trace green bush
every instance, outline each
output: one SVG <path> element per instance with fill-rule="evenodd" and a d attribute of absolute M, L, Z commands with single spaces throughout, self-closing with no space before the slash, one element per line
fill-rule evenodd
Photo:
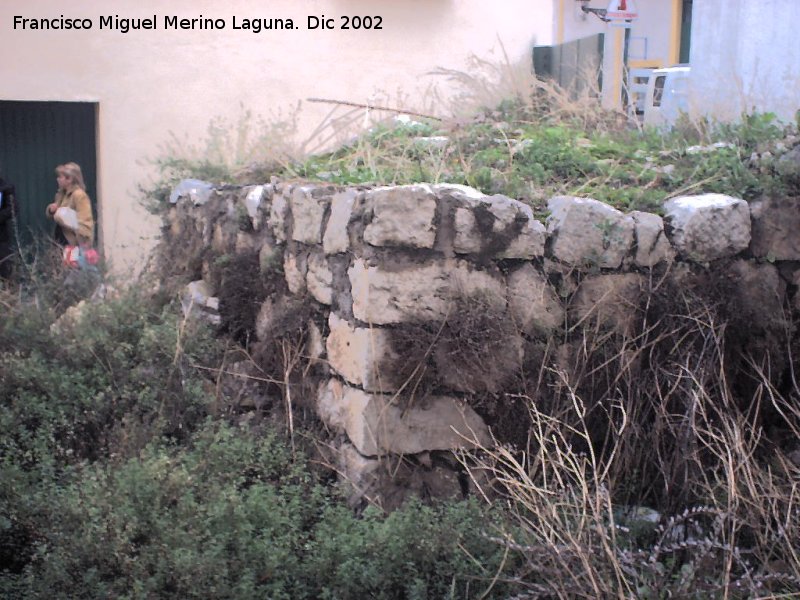
<path fill-rule="evenodd" d="M 67 315 L 54 326 L 56 311 L 24 301 L 9 304 L 10 318 L 0 323 L 0 482 L 0 562 L 18 571 L 27 561 L 35 543 L 49 525 L 38 517 L 89 462 L 112 463 L 135 455 L 153 439 L 185 440 L 204 419 L 211 399 L 203 390 L 204 380 L 191 365 L 214 363 L 221 347 L 206 328 L 179 322 L 172 310 L 152 306 L 131 292 L 117 300 L 85 305 L 82 317 L 70 321 Z"/>
<path fill-rule="evenodd" d="M 47 451 L 60 459 L 96 459 L 118 450 L 132 429 L 145 428 L 153 435 L 167 435 L 181 439 L 205 416 L 207 400 L 202 390 L 203 379 L 191 368 L 191 364 L 212 362 L 221 349 L 208 330 L 195 323 L 181 323 L 173 311 L 149 306 L 133 293 L 118 300 L 86 305 L 79 318 L 58 321 L 57 329 L 50 331 L 53 320 L 31 315 L 33 307 L 19 311 L 19 319 L 0 327 L 0 340 L 7 341 L 27 330 L 26 344 L 18 342 L 0 347 L 0 398 L 0 414 L 16 426 L 4 436 L 4 445 L 29 436 L 45 444 Z"/>
<path fill-rule="evenodd" d="M 358 517 L 314 473 L 301 454 L 291 451 L 277 432 L 230 426 L 212 410 L 213 385 L 196 366 L 221 364 L 223 344 L 202 324 L 179 319 L 174 306 L 158 306 L 130 292 L 117 299 L 86 306 L 80 319 L 54 322 L 56 312 L 21 303 L 8 305 L 15 317 L 0 325 L 0 596 L 38 598 L 364 598 L 478 597 L 503 566 L 502 549 L 483 536 L 493 523 L 476 504 L 458 504 L 434 507 L 413 503 L 388 517 L 371 509 Z M 489 595 L 508 589 L 498 583 Z"/>
<path fill-rule="evenodd" d="M 490 524 L 474 504 L 428 507 L 413 503 L 387 517 L 371 509 L 358 519 L 327 489 L 314 480 L 304 462 L 294 460 L 286 445 L 274 434 L 208 422 L 186 447 L 153 442 L 141 455 L 110 468 L 108 464 L 87 465 L 73 472 L 69 482 L 48 489 L 48 502 L 40 502 L 34 524 L 36 541 L 28 564 L 17 574 L 5 573 L 0 590 L 22 592 L 26 597 L 69 598 L 362 598 L 464 598 L 482 595 L 501 566 L 502 550 L 482 536 Z M 499 584 L 494 591 L 499 594 L 508 588 Z"/>

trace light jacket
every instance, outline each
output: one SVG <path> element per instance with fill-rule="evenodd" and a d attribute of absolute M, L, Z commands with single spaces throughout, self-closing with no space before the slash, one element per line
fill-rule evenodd
<path fill-rule="evenodd" d="M 76 187 L 71 190 L 66 192 L 60 190 L 56 193 L 54 201 L 58 208 L 67 207 L 76 211 L 78 219 L 78 230 L 76 232 L 64 227 L 61 228 L 67 241 L 72 245 L 87 244 L 91 246 L 94 242 L 94 221 L 92 211 L 91 202 L 87 193 L 78 187 Z M 46 210 L 47 217 L 53 219 L 53 214 Z"/>

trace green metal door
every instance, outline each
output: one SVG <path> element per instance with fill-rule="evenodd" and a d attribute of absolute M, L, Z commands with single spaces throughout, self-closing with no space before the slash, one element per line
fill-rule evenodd
<path fill-rule="evenodd" d="M 595 35 L 553 46 L 537 46 L 533 48 L 533 62 L 534 72 L 538 77 L 551 79 L 558 83 L 561 87 L 569 91 L 572 96 L 577 97 L 588 89 L 589 93 L 602 87 L 601 70 L 603 55 L 604 34 Z"/>
<path fill-rule="evenodd" d="M 86 102 L 46 102 L 0 101 L 0 176 L 15 185 L 20 212 L 18 223 L 21 243 L 29 243 L 34 237 L 52 233 L 55 224 L 44 216 L 45 206 L 52 201 L 57 188 L 54 170 L 60 163 L 75 162 L 81 166 L 89 196 L 92 200 L 95 217 L 97 216 L 96 171 L 96 122 L 97 104 Z"/>

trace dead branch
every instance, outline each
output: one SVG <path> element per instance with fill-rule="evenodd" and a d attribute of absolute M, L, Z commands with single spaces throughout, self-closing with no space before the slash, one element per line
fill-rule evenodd
<path fill-rule="evenodd" d="M 442 121 L 441 117 L 436 117 L 431 115 L 403 109 L 397 108 L 379 106 L 370 104 L 366 104 L 347 101 L 343 101 L 331 99 L 313 98 L 307 98 L 308 102 L 332 104 L 355 107 L 370 110 L 376 110 L 409 115 L 438 121 Z"/>

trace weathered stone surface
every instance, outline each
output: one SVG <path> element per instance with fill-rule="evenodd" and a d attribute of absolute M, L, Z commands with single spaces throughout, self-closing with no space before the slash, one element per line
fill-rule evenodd
<path fill-rule="evenodd" d="M 270 208 L 270 215 L 269 222 L 272 228 L 273 236 L 277 242 L 285 242 L 287 239 L 287 221 L 289 210 L 289 201 L 283 193 L 277 192 L 273 196 Z"/>
<path fill-rule="evenodd" d="M 543 271 L 549 280 L 553 282 L 554 288 L 557 296 L 563 300 L 573 295 L 577 289 L 581 273 L 571 266 L 551 259 L 545 258 L 542 262 Z"/>
<path fill-rule="evenodd" d="M 308 262 L 306 283 L 309 293 L 319 302 L 323 304 L 330 305 L 332 301 L 332 293 L 333 275 L 328 265 L 327 260 L 321 252 L 314 252 L 309 257 Z"/>
<path fill-rule="evenodd" d="M 259 265 L 261 274 L 268 274 L 272 275 L 277 267 L 283 262 L 283 250 L 274 247 L 267 243 L 263 243 L 259 250 Z"/>
<path fill-rule="evenodd" d="M 486 195 L 479 190 L 470 186 L 460 184 L 446 183 L 431 186 L 437 197 L 441 197 L 440 194 L 447 194 L 476 199 L 484 198 Z"/>
<path fill-rule="evenodd" d="M 191 316 L 206 319 L 214 324 L 219 324 L 221 320 L 218 312 L 219 308 L 219 302 L 218 298 L 214 296 L 210 287 L 204 280 L 198 280 L 190 283 L 185 287 L 181 299 L 181 303 L 182 311 L 185 316 Z"/>
<path fill-rule="evenodd" d="M 164 225 L 162 228 L 167 231 L 172 239 L 174 239 L 180 236 L 184 229 L 182 216 L 176 207 L 172 206 L 168 210 Z"/>
<path fill-rule="evenodd" d="M 454 224 L 455 228 L 454 251 L 461 254 L 474 254 L 480 252 L 485 240 L 478 230 L 477 221 L 473 212 L 469 207 L 459 207 L 455 209 Z"/>
<path fill-rule="evenodd" d="M 244 200 L 244 206 L 255 230 L 259 231 L 263 224 L 263 219 L 264 211 L 262 207 L 267 203 L 269 196 L 269 190 L 270 186 L 266 185 L 257 185 L 249 188 L 245 188 L 246 194 Z"/>
<path fill-rule="evenodd" d="M 762 258 L 768 257 L 772 260 L 800 260 L 800 198 L 766 198 L 761 200 L 750 203 L 750 208 L 752 232 L 751 249 L 754 256 Z"/>
<path fill-rule="evenodd" d="M 203 247 L 208 247 L 211 245 L 213 234 L 213 226 L 210 217 L 207 215 L 202 215 L 192 220 L 189 229 L 193 225 L 195 231 L 201 235 Z"/>
<path fill-rule="evenodd" d="M 797 181 L 800 181 L 800 146 L 796 146 L 779 158 L 775 166 L 777 173 L 785 178 Z"/>
<path fill-rule="evenodd" d="M 500 322 L 484 322 L 481 329 L 462 332 L 463 338 L 459 339 L 448 336 L 437 341 L 433 350 L 433 356 L 437 381 L 445 389 L 466 394 L 499 394 L 515 383 L 515 378 L 519 375 L 524 355 L 525 340 L 519 333 L 513 330 L 508 321 Z"/>
<path fill-rule="evenodd" d="M 549 199 L 548 207 L 551 213 L 547 220 L 547 231 L 551 238 L 551 253 L 554 258 L 570 265 L 606 268 L 618 268 L 629 251 L 633 242 L 634 228 L 634 220 L 612 207 L 593 199 L 564 196 L 560 196 Z"/>
<path fill-rule="evenodd" d="M 378 188 L 367 193 L 365 199 L 365 208 L 372 211 L 372 219 L 363 232 L 364 241 L 374 246 L 401 246 L 421 248 L 434 248 L 435 234 L 436 197 L 430 187 L 423 184 L 392 187 Z"/>
<path fill-rule="evenodd" d="M 253 233 L 252 232 L 238 231 L 236 237 L 234 250 L 238 254 L 258 252 L 260 250 L 263 240 Z"/>
<path fill-rule="evenodd" d="M 401 382 L 397 382 L 391 367 L 392 362 L 400 359 L 392 352 L 387 330 L 375 327 L 368 328 L 355 326 L 331 312 L 329 319 L 330 332 L 325 342 L 330 366 L 350 383 L 363 387 L 366 391 L 385 392 L 397 391 Z"/>
<path fill-rule="evenodd" d="M 489 301 L 500 306 L 505 306 L 505 283 L 499 275 L 493 276 L 485 271 L 478 271 L 465 261 L 453 259 L 437 260 L 418 266 L 410 266 L 400 269 L 390 269 L 379 266 L 371 266 L 361 259 L 357 259 L 348 271 L 351 284 L 353 303 L 353 312 L 356 318 L 366 323 L 375 324 L 399 323 L 411 320 L 440 320 L 446 316 L 452 300 L 455 296 L 467 296 L 477 293 L 484 294 Z"/>
<path fill-rule="evenodd" d="M 300 294 L 306 290 L 306 279 L 308 268 L 308 259 L 306 253 L 297 254 L 288 250 L 284 254 L 284 274 L 289 290 L 294 294 Z"/>
<path fill-rule="evenodd" d="M 467 449 L 490 446 L 492 442 L 488 428 L 479 416 L 466 404 L 454 398 L 443 396 L 430 397 L 418 406 L 401 408 L 391 401 L 393 396 L 367 393 L 332 379 L 320 389 L 317 408 L 318 414 L 328 426 L 346 432 L 349 439 L 362 455 L 375 456 L 387 453 L 398 454 L 414 454 L 434 450 Z"/>
<path fill-rule="evenodd" d="M 311 364 L 317 367 L 323 367 L 325 374 L 329 373 L 327 362 L 322 360 L 326 353 L 325 342 L 321 329 L 313 320 L 309 320 L 307 325 L 308 335 L 308 340 L 306 346 L 306 354 Z"/>
<path fill-rule="evenodd" d="M 211 246 L 214 251 L 220 254 L 226 254 L 235 250 L 236 242 L 237 237 L 240 231 L 237 223 L 229 219 L 218 219 L 214 225 Z"/>
<path fill-rule="evenodd" d="M 455 470 L 441 465 L 431 465 L 423 468 L 408 461 L 398 461 L 396 457 L 374 458 L 363 457 L 350 443 L 344 443 L 338 450 L 336 461 L 341 484 L 349 505 L 355 508 L 366 501 L 387 511 L 395 510 L 412 497 L 419 497 L 423 495 L 430 498 L 455 500 L 463 497 L 458 474 Z"/>
<path fill-rule="evenodd" d="M 644 276 L 634 273 L 616 273 L 604 275 L 589 276 L 581 282 L 570 306 L 573 327 L 587 327 L 592 328 L 597 324 L 604 328 L 611 329 L 623 334 L 632 333 L 641 315 L 640 306 L 645 284 Z"/>
<path fill-rule="evenodd" d="M 769 380 L 772 385 L 779 386 L 791 356 L 786 347 L 787 341 L 792 331 L 791 319 L 784 309 L 786 299 L 787 285 L 773 264 L 744 260 L 736 260 L 731 265 L 728 275 L 730 282 L 727 291 L 726 304 L 729 314 L 729 321 L 733 335 L 728 344 L 733 350 L 729 364 L 735 364 L 740 361 L 731 377 L 733 387 L 742 390 L 745 397 L 758 393 L 764 380 Z M 739 352 L 747 356 L 742 362 Z M 764 370 L 758 371 L 757 365 L 761 365 Z"/>
<path fill-rule="evenodd" d="M 196 208 L 204 205 L 212 198 L 214 191 L 213 184 L 201 180 L 193 179 L 184 179 L 177 184 L 170 193 L 169 203 L 175 204 L 181 199 L 187 198 Z"/>
<path fill-rule="evenodd" d="M 345 443 L 338 449 L 337 464 L 340 481 L 343 485 L 348 504 L 352 507 L 356 507 L 365 499 L 375 502 L 384 484 L 382 476 L 384 472 L 380 459 L 366 457 L 360 454 L 352 444 Z"/>
<path fill-rule="evenodd" d="M 509 313 L 519 330 L 529 334 L 536 333 L 546 336 L 564 326 L 565 311 L 556 294 L 545 277 L 530 264 L 525 264 L 509 273 L 507 280 L 508 286 L 508 301 Z"/>
<path fill-rule="evenodd" d="M 634 258 L 634 264 L 641 267 L 650 268 L 662 262 L 668 262 L 674 259 L 675 253 L 665 234 L 663 220 L 659 215 L 638 211 L 632 211 L 629 216 L 634 220 L 635 228 L 635 244 L 636 252 Z"/>
<path fill-rule="evenodd" d="M 542 256 L 544 255 L 546 239 L 547 235 L 545 226 L 540 222 L 534 219 L 531 211 L 530 218 L 526 221 L 518 235 L 508 246 L 505 250 L 500 252 L 497 256 L 498 258 L 519 259 L 530 259 Z"/>
<path fill-rule="evenodd" d="M 783 305 L 787 290 L 787 285 L 774 265 L 766 263 L 757 263 L 745 260 L 736 260 L 731 266 L 729 275 L 733 281 L 733 298 L 729 299 L 737 313 L 745 319 L 750 327 L 765 331 L 776 328 L 782 330 L 787 327 L 783 312 Z"/>
<path fill-rule="evenodd" d="M 682 257 L 698 262 L 705 262 L 735 255 L 749 246 L 751 237 L 750 211 L 747 203 L 743 200 L 720 194 L 705 194 L 696 196 L 682 196 L 667 201 L 664 206 L 666 213 L 665 219 L 671 230 L 671 243 Z"/>
<path fill-rule="evenodd" d="M 477 197 L 463 195 L 459 199 L 463 205 L 455 209 L 455 224 L 454 251 L 460 254 L 485 253 L 498 258 L 508 258 L 531 259 L 543 255 L 546 238 L 545 226 L 535 220 L 530 206 L 501 195 Z"/>
<path fill-rule="evenodd" d="M 276 323 L 282 314 L 282 306 L 285 302 L 283 298 L 268 298 L 262 304 L 256 317 L 255 330 L 257 339 L 263 342 L 268 340 L 271 332 L 275 327 Z"/>
<path fill-rule="evenodd" d="M 308 244 L 318 244 L 322 242 L 322 229 L 324 217 L 330 201 L 329 197 L 319 195 L 315 186 L 298 186 L 293 189 L 291 197 L 291 210 L 293 219 L 292 240 Z"/>
<path fill-rule="evenodd" d="M 326 255 L 346 252 L 350 246 L 348 231 L 348 227 L 358 195 L 354 190 L 347 190 L 334 194 L 331 200 L 331 212 L 323 238 L 323 248 Z"/>

